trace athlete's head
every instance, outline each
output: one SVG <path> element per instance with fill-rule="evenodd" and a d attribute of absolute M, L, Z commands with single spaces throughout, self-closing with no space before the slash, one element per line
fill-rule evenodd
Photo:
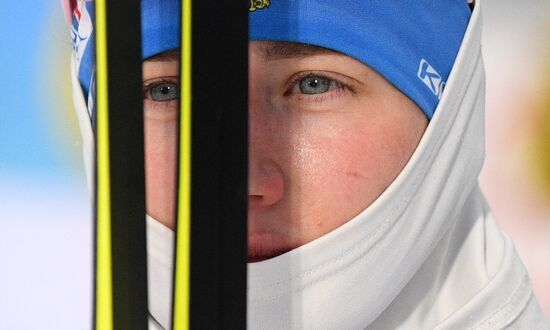
<path fill-rule="evenodd" d="M 249 47 L 249 200 L 248 219 L 249 261 L 261 260 L 280 254 L 309 242 L 331 231 L 351 219 L 371 204 L 390 184 L 405 165 L 416 147 L 428 123 L 427 118 L 417 105 L 369 66 L 349 56 L 328 49 L 286 42 L 252 41 Z"/>
<path fill-rule="evenodd" d="M 467 24 L 470 12 L 465 0 L 417 1 L 411 4 L 396 0 L 377 1 L 325 0 L 273 0 L 250 3 L 249 84 L 249 201 L 248 219 L 249 261 L 257 261 L 273 257 L 314 240 L 347 222 L 374 202 L 395 179 L 409 160 L 435 111 Z M 179 6 L 178 0 L 143 0 L 143 25 L 156 27 L 150 37 L 144 31 L 144 84 L 147 203 L 147 212 L 161 223 L 173 228 L 176 151 L 178 68 L 177 38 L 179 31 L 177 20 L 169 6 Z M 158 44 L 165 36 L 167 41 L 165 47 Z"/>
<path fill-rule="evenodd" d="M 255 7 L 255 2 L 251 2 L 249 60 L 249 211 L 248 216 L 249 260 L 260 260 L 272 257 L 307 243 L 346 223 L 374 202 L 394 180 L 409 160 L 438 104 L 468 22 L 470 11 L 465 0 L 419 1 L 412 3 L 395 0 L 376 1 L 326 0 L 274 0 Z"/>

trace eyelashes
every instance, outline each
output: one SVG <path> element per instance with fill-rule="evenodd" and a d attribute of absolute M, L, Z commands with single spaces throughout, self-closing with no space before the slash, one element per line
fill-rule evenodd
<path fill-rule="evenodd" d="M 296 104 L 311 104 L 311 105 L 336 102 L 350 93 L 355 94 L 354 83 L 353 79 L 337 73 L 322 71 L 304 71 L 293 75 L 288 81 L 283 88 L 283 95 L 287 100 Z M 143 96 L 146 107 L 159 109 L 170 107 L 174 102 L 179 100 L 180 94 L 179 76 L 168 76 L 148 80 L 143 82 Z"/>
<path fill-rule="evenodd" d="M 144 100 L 154 102 L 167 102 L 174 101 L 179 99 L 179 86 L 178 77 L 164 77 L 156 79 L 149 80 L 144 82 L 143 91 L 143 96 Z"/>
<path fill-rule="evenodd" d="M 305 72 L 301 72 L 292 77 L 284 94 L 285 97 L 303 102 L 324 102 L 337 100 L 339 98 L 350 92 L 353 93 L 354 91 L 350 85 L 345 81 L 344 77 L 333 77 L 339 75 L 332 73 L 312 71 L 307 71 Z"/>
<path fill-rule="evenodd" d="M 143 104 L 144 114 L 146 119 L 160 120 L 164 121 L 169 120 L 174 120 L 179 113 L 180 88 L 179 79 L 177 76 L 167 76 L 165 77 L 160 77 L 144 81 L 143 86 Z"/>

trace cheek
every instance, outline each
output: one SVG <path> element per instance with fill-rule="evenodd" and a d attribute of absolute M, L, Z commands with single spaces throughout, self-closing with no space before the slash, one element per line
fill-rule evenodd
<path fill-rule="evenodd" d="M 405 165 L 414 150 L 420 136 L 416 137 L 402 130 L 402 123 L 390 120 L 363 119 L 359 117 L 328 121 L 330 126 L 312 123 L 295 127 L 291 144 L 291 159 L 288 171 L 290 185 L 289 190 L 289 198 L 293 204 L 291 207 L 300 218 L 311 217 L 316 220 L 308 225 L 332 229 L 352 218 L 371 204 L 391 183 Z"/>
<path fill-rule="evenodd" d="M 152 119 L 145 117 L 145 158 L 146 180 L 146 192 L 147 212 L 157 220 L 173 229 L 174 216 L 176 164 L 177 130 L 177 125 L 175 120 L 160 120 Z"/>
<path fill-rule="evenodd" d="M 373 145 L 368 143 L 369 137 L 362 132 L 353 130 L 343 131 L 332 128 L 326 128 L 321 135 L 319 129 L 314 132 L 301 132 L 292 143 L 290 174 L 290 179 L 294 193 L 299 193 L 304 202 L 319 202 L 321 206 L 327 200 L 334 198 L 338 200 L 348 200 L 356 194 L 360 186 L 364 186 L 365 181 L 369 179 L 371 169 L 376 161 L 372 150 Z M 310 203 L 307 207 L 315 207 Z M 364 134 L 359 139 L 360 134 Z"/>

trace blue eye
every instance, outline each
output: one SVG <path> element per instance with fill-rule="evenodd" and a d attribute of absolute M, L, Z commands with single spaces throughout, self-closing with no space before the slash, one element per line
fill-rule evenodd
<path fill-rule="evenodd" d="M 300 91 L 304 94 L 318 94 L 325 93 L 330 90 L 336 88 L 342 87 L 341 84 L 334 80 L 325 77 L 319 76 L 311 76 L 303 78 L 299 81 L 299 85 Z"/>
<path fill-rule="evenodd" d="M 163 82 L 150 87 L 148 93 L 149 98 L 155 101 L 162 102 L 172 101 L 177 99 L 179 94 L 178 91 L 178 85 L 175 83 Z"/>

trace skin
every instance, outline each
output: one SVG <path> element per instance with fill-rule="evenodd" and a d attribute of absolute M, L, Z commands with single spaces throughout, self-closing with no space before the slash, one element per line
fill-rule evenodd
<path fill-rule="evenodd" d="M 364 64 L 348 56 L 321 48 L 291 43 L 254 41 L 249 43 L 249 194 L 248 221 L 248 261 L 255 262 L 272 258 L 319 238 L 350 220 L 374 202 L 394 180 L 409 160 L 420 140 L 428 124 L 426 117 L 414 103 L 380 75 Z M 175 134 L 177 114 L 148 114 L 149 110 L 159 109 L 151 103 L 145 112 L 146 160 L 148 213 L 166 226 L 173 228 L 175 153 Z M 161 70 L 159 65 L 170 66 L 167 60 L 154 64 L 144 62 L 144 79 L 169 73 Z"/>
<path fill-rule="evenodd" d="M 175 211 L 176 168 L 177 160 L 176 158 L 178 117 L 178 100 L 164 101 L 157 101 L 153 99 L 152 92 L 159 93 L 164 85 L 172 85 L 178 88 L 179 63 L 177 53 L 169 53 L 143 62 L 144 100 L 144 127 L 145 149 L 146 191 L 146 202 L 148 214 L 169 228 L 173 229 L 175 222 Z"/>

